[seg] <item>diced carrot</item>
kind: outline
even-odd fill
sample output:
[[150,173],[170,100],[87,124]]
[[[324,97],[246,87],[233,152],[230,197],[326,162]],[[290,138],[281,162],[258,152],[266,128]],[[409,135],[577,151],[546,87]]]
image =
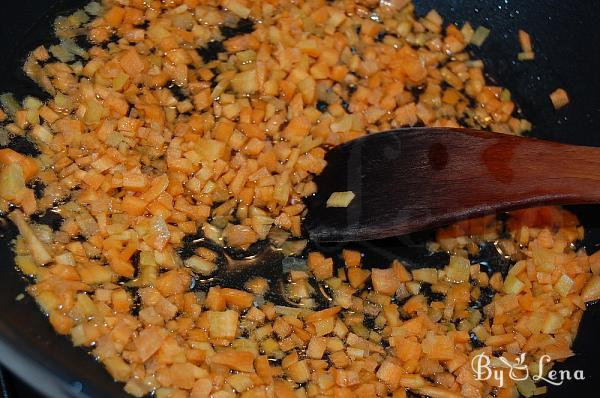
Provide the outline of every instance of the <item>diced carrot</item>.
[[21,154],[9,148],[0,149],[0,163],[4,165],[15,163],[19,164],[23,172],[23,175],[27,181],[36,175],[39,169],[37,163],[34,159],[27,156]]
[[356,267],[352,267],[347,270],[347,274],[350,284],[353,288],[357,288],[361,286],[366,283],[371,275],[370,271]]
[[533,48],[532,47],[531,39],[530,35],[526,32],[522,30],[518,30],[518,36],[522,51],[525,52],[532,52]]
[[123,70],[130,76],[135,79],[144,71],[145,65],[143,60],[135,49],[131,49],[124,52],[120,59],[120,65]]
[[211,392],[213,385],[211,380],[207,377],[203,377],[195,381],[194,385],[190,394],[190,398],[210,398]]
[[147,203],[143,200],[138,197],[134,196],[125,196],[122,201],[121,206],[123,211],[133,216],[140,216],[144,214],[146,209]]
[[253,295],[247,292],[241,290],[226,288],[221,288],[220,293],[224,298],[227,304],[242,309],[251,307],[253,303]]
[[292,387],[291,387],[289,382],[283,380],[279,380],[275,382],[274,387],[274,392],[276,397],[287,398],[295,398],[296,396]]
[[308,254],[307,263],[308,267],[318,280],[324,280],[333,277],[333,260],[330,258],[325,258],[321,253],[317,252],[312,252]]
[[429,359],[445,360],[449,360],[453,358],[455,354],[454,341],[450,336],[438,336],[428,333],[422,344],[423,353],[427,355]]
[[183,293],[188,289],[190,283],[191,277],[185,271],[181,270],[172,270],[165,273],[158,277],[155,284],[156,288],[166,297],[176,294]]
[[403,369],[392,360],[388,358],[381,365],[378,370],[376,375],[378,379],[384,382],[393,389],[397,388],[399,385],[401,376],[404,372]]
[[64,335],[68,335],[75,323],[73,319],[61,313],[57,310],[58,311],[52,311],[49,316],[49,320],[52,325],[56,331],[60,334]]
[[373,287],[378,293],[390,295],[394,295],[396,291],[400,286],[401,282],[392,268],[385,269],[381,269],[373,268],[371,272],[371,278]]
[[335,81],[340,82],[346,77],[348,73],[348,69],[346,66],[340,65],[336,65],[332,67],[330,75],[330,78]]
[[567,105],[570,101],[569,97],[567,93],[564,89],[560,88],[559,88],[550,94],[550,98],[553,105],[555,109],[559,109]]
[[519,210],[510,212],[510,218],[508,222],[508,227],[512,230],[517,230],[523,225],[537,228],[546,226],[549,227],[571,227],[579,225],[579,222],[576,216],[572,213],[555,206],[545,206],[547,207],[542,207]]
[[249,352],[224,351],[216,353],[210,357],[210,362],[213,363],[223,365],[235,370],[242,372],[254,372],[254,355]]
[[308,315],[304,318],[305,322],[309,322],[310,323],[315,322],[329,318],[330,318],[334,316],[341,311],[342,308],[338,306],[334,306],[336,307],[332,307],[316,312],[314,312]]
[[344,249],[342,253],[345,264],[348,268],[355,267],[359,267],[361,263],[362,259],[361,253],[357,251],[353,250]]
[[141,361],[144,362],[157,352],[161,346],[164,340],[164,334],[162,330],[158,327],[154,326],[150,326],[142,330],[134,341],[136,349]]
[[121,24],[126,12],[124,7],[113,6],[104,14],[103,18],[110,27],[116,27]]

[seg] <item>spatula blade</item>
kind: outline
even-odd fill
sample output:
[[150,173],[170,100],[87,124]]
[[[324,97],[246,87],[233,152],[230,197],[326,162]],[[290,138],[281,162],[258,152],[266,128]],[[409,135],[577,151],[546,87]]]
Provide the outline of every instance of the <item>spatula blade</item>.
[[[410,128],[369,135],[334,148],[327,155],[328,166],[315,180],[318,186],[317,194],[307,200],[308,214],[304,224],[311,239],[318,241],[355,241],[385,238],[448,224],[456,220],[536,204],[561,203],[587,203],[600,199],[600,192],[591,188],[599,186],[597,173],[585,172],[584,161],[592,162],[587,169],[592,169],[599,156],[598,149],[565,145],[546,141],[467,129],[429,128]],[[355,197],[346,208],[327,207],[326,202],[333,192],[353,191]]]

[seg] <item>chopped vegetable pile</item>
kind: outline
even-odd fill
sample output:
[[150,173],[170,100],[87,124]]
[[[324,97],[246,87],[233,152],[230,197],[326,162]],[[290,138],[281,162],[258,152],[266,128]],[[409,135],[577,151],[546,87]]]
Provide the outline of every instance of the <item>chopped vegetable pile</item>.
[[[532,367],[543,353],[558,361],[572,355],[570,348],[586,302],[600,299],[600,259],[573,246],[583,235],[575,217],[555,207],[513,213],[504,234],[494,217],[471,221],[440,230],[430,250],[450,252],[450,261],[437,268],[409,269],[399,261],[368,268],[361,252],[349,250],[331,257],[315,251],[307,253],[300,223],[306,211],[302,200],[318,189],[311,178],[324,169],[326,150],[370,132],[415,125],[480,128],[517,135],[531,128],[530,123],[516,116],[509,90],[486,83],[482,62],[469,58],[468,45],[482,45],[491,32],[485,27],[446,25],[435,10],[418,18],[410,1],[323,1],[280,2],[265,0],[106,0],[55,20],[58,43],[32,50],[23,71],[48,93],[48,100],[1,95],[0,162],[0,208],[21,232],[14,245],[16,265],[34,280],[28,289],[58,333],[69,336],[75,345],[87,347],[129,394],[140,397],[153,393],[157,397],[404,397],[414,394],[435,397],[514,397],[518,392],[527,397],[545,392],[530,380],[504,383],[475,380],[469,360],[479,353],[513,360],[523,351]],[[286,290],[290,307],[268,302],[268,281],[257,276],[236,289],[215,286],[204,292],[194,282],[217,272],[224,249],[248,250],[265,241],[290,257]],[[511,266],[500,269],[476,258],[492,240]],[[327,201],[330,207],[350,206],[353,192],[337,192]],[[318,307],[314,282],[331,296],[328,305]],[[520,34],[523,51],[533,54],[528,34]],[[565,104],[566,93],[552,96],[556,108]]]

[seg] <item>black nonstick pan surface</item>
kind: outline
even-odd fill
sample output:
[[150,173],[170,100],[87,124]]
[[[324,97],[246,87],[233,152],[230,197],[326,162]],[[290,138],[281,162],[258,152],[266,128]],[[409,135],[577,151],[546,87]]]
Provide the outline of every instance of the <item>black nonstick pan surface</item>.
[[[491,29],[491,35],[481,48],[472,48],[473,53],[484,60],[489,77],[509,89],[523,113],[534,125],[533,136],[573,144],[600,146],[600,3],[596,0],[415,0],[418,12],[422,14],[435,7],[448,23],[470,21],[474,26],[483,25]],[[42,393],[52,397],[126,397],[121,385],[112,381],[107,372],[83,350],[73,347],[68,339],[57,335],[29,296],[17,301],[15,297],[24,292],[26,282],[14,268],[10,244],[17,231],[10,224],[0,223],[0,362]],[[0,17],[0,92],[11,91],[21,98],[27,94],[42,96],[41,90],[28,80],[20,70],[27,51],[52,40],[52,22],[56,16],[81,7],[86,2],[73,0],[11,0],[2,2]],[[562,386],[550,387],[546,397],[564,397],[574,394],[597,396],[600,385],[600,343],[597,338],[600,331],[600,306],[592,305],[585,313],[579,335],[574,345],[576,356],[558,365],[557,369],[584,370],[584,381],[566,381]],[[585,246],[590,253],[600,248],[600,206],[573,207],[586,228]],[[536,59],[532,62],[518,62],[515,55],[520,51],[517,36],[517,29],[524,29],[532,35]],[[415,244],[419,239],[403,238],[368,243],[361,249],[378,256],[397,247]],[[572,103],[558,111],[554,110],[547,96],[558,87],[566,88]]]

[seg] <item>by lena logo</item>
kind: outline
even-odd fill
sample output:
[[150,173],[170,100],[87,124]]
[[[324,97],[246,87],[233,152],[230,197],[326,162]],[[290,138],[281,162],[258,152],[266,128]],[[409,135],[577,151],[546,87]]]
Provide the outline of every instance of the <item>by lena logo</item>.
[[544,355],[539,358],[537,369],[537,373],[530,375],[530,368],[525,364],[526,354],[522,353],[512,362],[503,357],[494,357],[494,361],[484,353],[480,353],[472,359],[471,364],[477,380],[484,381],[494,380],[496,385],[500,387],[504,387],[506,375],[511,381],[523,381],[529,378],[536,383],[542,381],[555,386],[562,385],[565,381],[576,380],[585,380],[583,369],[574,371],[566,370],[549,370],[545,376],[544,368],[551,360],[550,355]]

